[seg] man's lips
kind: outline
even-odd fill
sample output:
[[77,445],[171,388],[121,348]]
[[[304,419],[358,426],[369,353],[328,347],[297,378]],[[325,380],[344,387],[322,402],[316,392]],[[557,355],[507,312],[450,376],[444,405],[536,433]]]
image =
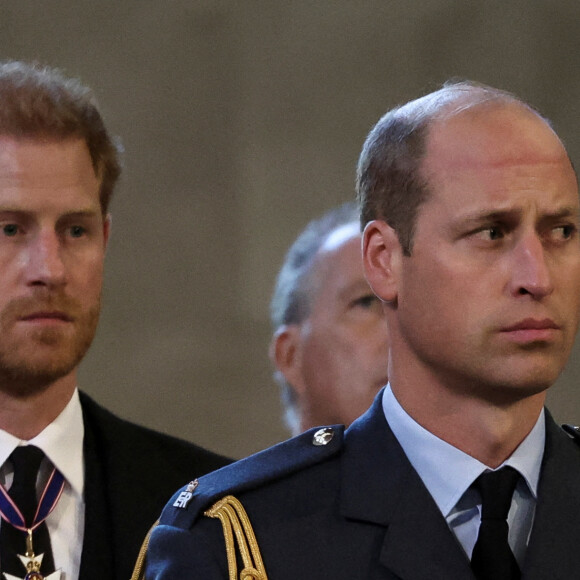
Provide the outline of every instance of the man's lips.
[[42,322],[46,321],[67,322],[72,322],[73,320],[71,316],[64,312],[60,311],[39,311],[28,314],[19,317],[19,320],[26,322]]
[[553,329],[558,330],[560,327],[555,322],[550,319],[539,319],[527,318],[511,326],[504,328],[503,331],[507,332],[525,330],[538,330]]
[[562,328],[552,320],[547,318],[541,319],[527,318],[507,327],[501,329],[502,334],[506,335],[517,342],[546,341],[552,340],[555,334]]

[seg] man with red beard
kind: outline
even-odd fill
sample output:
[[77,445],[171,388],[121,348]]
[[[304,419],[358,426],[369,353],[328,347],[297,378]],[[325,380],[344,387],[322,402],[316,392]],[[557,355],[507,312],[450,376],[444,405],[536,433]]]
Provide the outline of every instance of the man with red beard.
[[99,315],[105,251],[110,231],[109,202],[120,171],[119,147],[108,133],[90,91],[74,80],[65,78],[57,71],[16,62],[0,64],[0,485],[0,569],[3,579],[33,577],[69,580],[128,578],[141,540],[170,493],[193,477],[224,465],[228,460],[187,443],[126,422],[106,411],[77,389],[77,368],[94,338]]

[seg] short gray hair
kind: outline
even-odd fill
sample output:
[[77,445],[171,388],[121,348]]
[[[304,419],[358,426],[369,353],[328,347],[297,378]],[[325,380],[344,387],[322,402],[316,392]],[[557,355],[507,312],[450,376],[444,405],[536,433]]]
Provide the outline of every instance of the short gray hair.
[[[309,317],[313,296],[313,265],[316,255],[329,236],[339,227],[360,221],[358,207],[355,202],[348,202],[328,211],[320,217],[308,223],[288,250],[278,275],[270,305],[271,324],[275,333],[282,325],[299,324]],[[273,375],[280,388],[281,399],[286,424],[294,432],[300,420],[298,413],[296,392],[280,371],[276,370]]]

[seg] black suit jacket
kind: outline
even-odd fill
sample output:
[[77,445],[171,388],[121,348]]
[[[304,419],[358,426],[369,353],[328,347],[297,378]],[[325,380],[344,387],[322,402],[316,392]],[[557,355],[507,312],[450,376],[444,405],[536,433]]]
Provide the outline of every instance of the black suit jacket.
[[[379,394],[372,408],[347,431],[343,440],[337,427],[333,441],[322,447],[312,446],[313,431],[202,478],[187,508],[173,507],[172,500],[164,510],[160,525],[153,534],[148,555],[147,580],[173,580],[180,578],[224,579],[228,578],[223,535],[219,521],[205,517],[203,511],[221,497],[231,494],[241,500],[251,520],[270,580],[305,578],[309,580],[473,580],[468,559],[418,475],[411,465],[385,420]],[[576,547],[580,525],[580,448],[548,416],[546,446],[539,486],[539,500],[523,573],[525,580],[562,580],[580,577],[580,550]]]
[[165,435],[118,418],[81,392],[80,396],[85,430],[84,448],[85,460],[85,527],[80,574],[80,580],[128,580],[131,575],[142,541],[176,487],[184,485],[194,478],[227,464],[230,460],[179,439]]

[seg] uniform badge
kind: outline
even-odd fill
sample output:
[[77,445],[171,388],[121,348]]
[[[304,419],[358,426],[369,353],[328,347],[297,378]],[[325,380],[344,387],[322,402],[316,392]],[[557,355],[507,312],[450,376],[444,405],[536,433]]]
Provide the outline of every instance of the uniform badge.
[[316,446],[325,446],[331,442],[335,434],[333,428],[323,428],[316,431],[313,436],[312,444]]
[[173,507],[182,509],[186,509],[193,496],[193,493],[197,487],[199,483],[197,479],[190,482],[187,486],[185,490],[181,492],[175,501]]

